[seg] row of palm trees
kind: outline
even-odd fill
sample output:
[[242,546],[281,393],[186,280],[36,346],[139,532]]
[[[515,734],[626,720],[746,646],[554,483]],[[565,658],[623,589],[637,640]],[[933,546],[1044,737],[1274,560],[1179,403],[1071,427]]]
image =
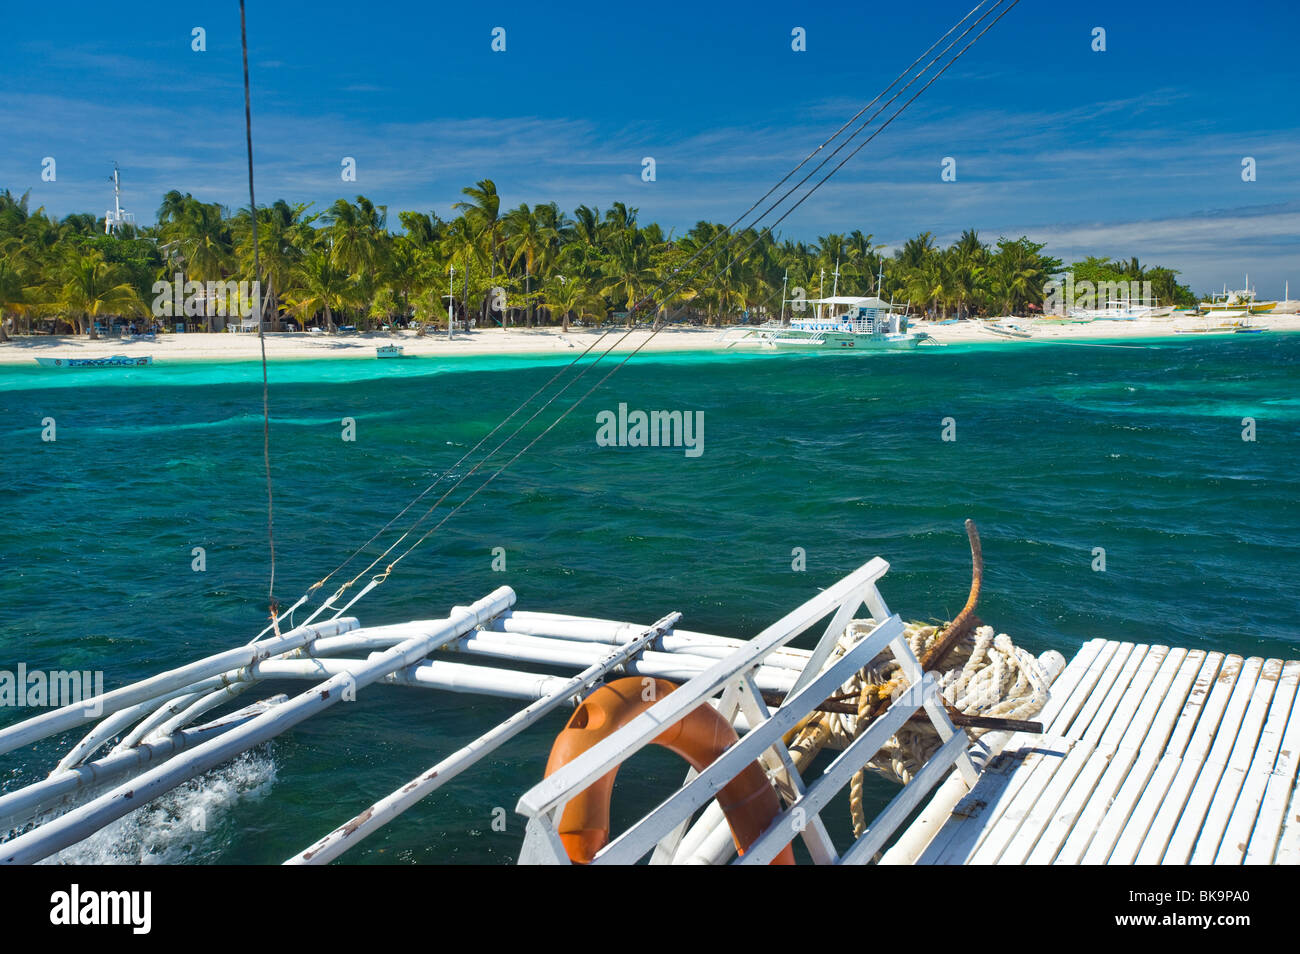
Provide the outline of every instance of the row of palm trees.
[[[1044,299],[1044,285],[1063,265],[1026,238],[986,243],[971,229],[945,249],[928,232],[908,240],[891,257],[863,231],[821,236],[814,244],[784,239],[751,229],[730,235],[722,225],[702,221],[679,238],[638,220],[638,211],[618,201],[604,212],[582,204],[568,214],[552,203],[504,209],[494,181],[485,179],[465,189],[449,220],[428,212],[400,211],[397,231],[390,229],[387,209],[362,196],[338,200],[322,211],[282,201],[257,209],[256,245],[264,320],[280,324],[375,327],[394,324],[445,325],[450,307],[459,321],[475,320],[479,325],[560,324],[567,330],[571,321],[648,320],[721,323],[774,317],[803,300],[831,294],[876,294],[940,316],[1020,313]],[[253,216],[171,190],[163,198],[155,225],[103,235],[103,221],[78,213],[57,222],[6,190],[0,194],[0,337],[18,317],[93,335],[96,319],[106,316],[147,317],[155,281],[211,282],[254,277]],[[1088,269],[1157,276],[1185,293],[1169,270],[1089,258]]]

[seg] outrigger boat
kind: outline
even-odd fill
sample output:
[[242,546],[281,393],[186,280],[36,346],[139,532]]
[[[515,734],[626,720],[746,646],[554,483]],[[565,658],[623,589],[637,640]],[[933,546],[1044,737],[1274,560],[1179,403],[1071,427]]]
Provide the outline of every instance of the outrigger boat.
[[[1255,290],[1249,283],[1247,275],[1245,288],[1230,291],[1225,287],[1221,294],[1212,295],[1211,301],[1199,303],[1199,311],[1204,314],[1222,317],[1238,318],[1254,314],[1267,314],[1273,312],[1279,305],[1279,301],[1257,301]],[[1289,296],[1289,283],[1287,290]]]
[[770,322],[753,328],[728,330],[722,337],[729,345],[752,344],[775,349],[832,351],[849,350],[910,350],[934,339],[926,333],[909,331],[906,309],[877,297],[833,296],[826,298],[804,300],[804,304],[813,306],[815,310],[811,317],[791,317],[788,322]]
[[405,357],[403,347],[399,345],[393,345],[378,346],[376,349],[376,357],[382,359],[402,358]]
[[1282,315],[1294,315],[1300,313],[1300,301],[1290,299],[1289,292],[1289,280],[1285,285],[1284,299],[1277,302],[1276,306],[1272,310],[1271,314]]
[[103,368],[140,367],[152,365],[153,361],[153,356],[140,356],[132,357],[120,355],[115,355],[110,357],[92,358],[62,358],[40,357],[34,358],[42,367],[64,368]]
[[[33,776],[25,764],[3,767],[10,788],[0,794],[0,864],[32,863],[54,856],[127,815],[328,710],[342,715],[360,692],[448,691],[522,700],[522,708],[287,859],[290,864],[329,863],[554,712],[575,706],[532,785],[519,793],[514,809],[526,824],[519,860],[526,863],[720,863],[761,864],[797,860],[794,847],[817,863],[901,863],[1256,862],[1288,864],[1300,860],[1300,808],[1295,793],[1300,741],[1300,662],[1092,639],[1070,661],[1051,649],[1036,657],[975,619],[983,566],[978,536],[968,520],[973,567],[970,595],[958,616],[941,626],[902,622],[877,587],[890,566],[878,556],[746,639],[686,631],[676,611],[649,625],[518,609],[514,589],[504,586],[439,618],[365,627],[346,610],[388,577],[392,564],[342,607],[334,606],[356,576],[297,625],[290,621],[330,573],[250,641],[242,633],[231,648],[108,691],[77,693],[77,680],[59,680],[76,699],[0,728],[0,756],[35,746],[40,756],[63,751],[51,772]],[[817,317],[779,325],[761,340],[847,347],[912,347],[904,316],[878,299],[850,299],[845,316],[823,315],[821,306],[846,303],[820,299]],[[609,797],[618,767],[651,743],[670,749],[692,766],[679,789],[621,833],[610,832]],[[896,775],[903,787],[874,819],[866,818],[860,781],[867,770]],[[853,838],[833,837],[821,816],[848,788]],[[13,706],[13,674],[0,673],[0,699]],[[268,683],[298,682],[301,692],[268,694]],[[824,748],[836,753],[824,766],[813,761]],[[238,696],[252,689],[263,695],[249,705]],[[451,651],[478,664],[445,661]],[[811,649],[791,645],[807,632]]]
[[[525,825],[520,863],[673,864],[782,863],[806,859],[818,863],[1296,863],[1300,858],[1296,770],[1300,749],[1299,662],[1093,639],[1070,662],[1052,649],[1036,657],[974,618],[983,569],[978,536],[968,521],[973,563],[971,594],[959,615],[943,626],[902,622],[877,588],[889,565],[876,557],[745,641],[681,629],[676,611],[650,625],[521,609],[505,585],[442,618],[366,627],[343,611],[278,632],[124,686],[88,695],[0,729],[0,755],[62,736],[65,751],[50,773],[0,794],[0,863],[33,863],[56,855],[116,820],[362,692],[444,691],[523,700],[518,711],[285,860],[289,864],[327,864],[487,757],[553,713],[575,706],[532,785],[510,795]],[[670,749],[692,766],[679,789],[620,833],[610,831],[609,800],[618,766],[652,743]],[[859,795],[867,770],[903,785],[873,820]],[[849,788],[853,836],[833,836],[821,816]],[[810,650],[790,644],[828,618]],[[268,681],[302,688],[267,695]],[[261,689],[264,697],[248,705],[236,696]]]
[[1120,299],[1109,302],[1106,307],[1091,309],[1070,309],[1067,314],[1070,319],[1080,321],[1096,321],[1100,320],[1139,321],[1168,318],[1174,314],[1175,309],[1174,305],[1161,305],[1155,301],[1145,305],[1140,301]]
[[984,330],[1006,337],[1023,338],[1029,338],[1033,337],[1032,331],[1019,324],[1014,323],[1001,319],[983,323]]

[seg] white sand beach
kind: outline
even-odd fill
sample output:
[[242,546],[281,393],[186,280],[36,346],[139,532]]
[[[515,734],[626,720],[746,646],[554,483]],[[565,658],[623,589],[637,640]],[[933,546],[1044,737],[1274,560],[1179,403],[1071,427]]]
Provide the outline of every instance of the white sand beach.
[[[1170,318],[1143,320],[1099,320],[1086,323],[1059,323],[1049,320],[1010,318],[991,321],[961,321],[950,324],[936,324],[928,322],[913,322],[909,330],[924,331],[942,343],[993,343],[1024,344],[1032,346],[1033,342],[1107,339],[1188,338],[1209,337],[1213,334],[1232,335],[1232,329],[1219,330],[1216,326],[1240,319],[1232,319],[1177,316]],[[1249,320],[1249,326],[1273,332],[1300,331],[1300,315],[1254,315]],[[1030,332],[1031,338],[1006,337],[990,330],[987,325],[1000,322]],[[1210,334],[1186,334],[1187,329],[1211,328]]]
[[[457,356],[556,353],[580,353],[602,336],[600,330],[539,328],[459,332],[449,341],[444,333],[419,337],[413,332],[320,335],[285,333],[266,334],[267,360],[374,357],[376,346],[399,344],[408,356]],[[260,361],[261,350],[257,334],[190,333],[159,335],[155,341],[61,336],[18,336],[0,345],[0,364],[29,364],[37,357],[71,358],[152,355],[156,361]],[[1056,324],[1027,319],[1008,319],[1009,323],[1032,332],[1030,338],[1006,337],[989,330],[983,322],[965,321],[950,324],[914,323],[911,329],[926,332],[942,344],[980,343],[1031,346],[1036,342],[1163,337],[1196,338],[1210,335],[1181,335],[1175,329],[1205,326],[1204,319],[1179,318],[1147,321],[1097,321],[1086,324]],[[599,346],[603,350],[622,338],[614,353],[624,353],[644,344],[644,352],[724,350],[734,347],[733,341],[722,341],[719,329],[669,327],[652,336],[649,330],[609,331]],[[1252,317],[1252,325],[1272,331],[1300,331],[1300,315]]]

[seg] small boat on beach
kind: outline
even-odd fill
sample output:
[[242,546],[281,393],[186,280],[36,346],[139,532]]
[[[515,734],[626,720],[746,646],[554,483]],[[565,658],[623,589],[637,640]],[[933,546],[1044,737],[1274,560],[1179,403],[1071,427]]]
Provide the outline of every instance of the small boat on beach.
[[1174,305],[1160,305],[1154,302],[1148,304],[1120,300],[1110,302],[1106,307],[1097,309],[1071,309],[1068,314],[1069,319],[1076,321],[1095,321],[1099,320],[1132,321],[1154,320],[1172,317],[1174,310]]
[[63,368],[121,368],[150,366],[153,362],[153,356],[130,357],[121,355],[115,355],[109,357],[87,358],[62,358],[40,357],[34,358],[42,367]]
[[385,345],[376,347],[376,357],[380,359],[405,358],[403,346],[397,345]]
[[983,323],[984,330],[1004,337],[1029,338],[1033,336],[1032,332],[1021,325],[1003,320]]
[[[1245,288],[1230,291],[1225,287],[1221,294],[1212,295],[1211,301],[1199,303],[1199,309],[1203,314],[1237,318],[1252,314],[1265,314],[1274,312],[1280,303],[1276,301],[1256,301],[1255,288],[1249,287],[1248,276]],[[1287,290],[1289,296],[1289,284]]]
[[[1213,325],[1208,322],[1208,315],[1200,324],[1189,326],[1175,326],[1173,330],[1177,334],[1228,334],[1237,332],[1252,327],[1235,320]],[[1265,329],[1254,329],[1259,332]]]
[[1279,301],[1270,313],[1276,315],[1291,315],[1300,314],[1300,301],[1290,299],[1289,294],[1289,280],[1285,285],[1285,290],[1284,299]]

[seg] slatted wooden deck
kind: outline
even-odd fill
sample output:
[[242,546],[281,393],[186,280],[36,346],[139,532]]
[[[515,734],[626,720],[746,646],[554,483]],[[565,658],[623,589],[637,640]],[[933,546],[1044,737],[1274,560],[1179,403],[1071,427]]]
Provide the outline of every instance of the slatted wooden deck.
[[920,864],[1271,864],[1300,863],[1300,801],[1296,792],[1297,758],[1300,754],[1300,662],[1099,640],[1086,643],[1054,684],[1052,700],[1041,715],[1044,735],[1014,735],[916,859]]

